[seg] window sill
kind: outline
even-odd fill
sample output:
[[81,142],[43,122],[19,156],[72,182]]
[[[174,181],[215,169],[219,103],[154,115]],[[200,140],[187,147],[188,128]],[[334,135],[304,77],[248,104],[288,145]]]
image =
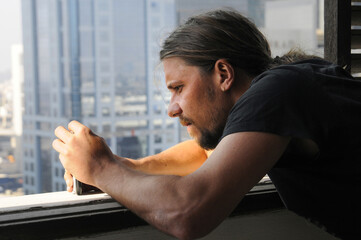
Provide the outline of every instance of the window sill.
[[23,222],[36,221],[40,221],[43,219],[53,218],[72,215],[85,214],[88,212],[96,212],[100,210],[104,211],[119,208],[121,207],[119,203],[115,202],[108,194],[96,194],[79,196],[63,191],[65,192],[58,192],[12,197],[0,198],[0,226],[16,224]]
[[[66,192],[55,192],[53,193],[39,194],[5,198],[0,199],[0,233],[3,239],[47,239],[71,237],[102,233],[140,226],[148,224],[127,209],[119,204],[106,194],[93,194],[80,196]],[[277,193],[272,184],[264,184],[255,187],[242,201],[233,212],[231,216],[232,217],[251,212],[256,212],[268,210],[282,209],[283,205]]]

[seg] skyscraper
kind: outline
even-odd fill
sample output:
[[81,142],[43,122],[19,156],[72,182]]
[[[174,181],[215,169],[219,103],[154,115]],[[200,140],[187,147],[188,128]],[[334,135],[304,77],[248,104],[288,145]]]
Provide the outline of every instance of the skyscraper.
[[21,195],[22,193],[21,185],[22,179],[22,136],[22,124],[23,102],[22,92],[23,86],[23,46],[18,44],[16,45],[12,45],[11,50],[11,80],[1,83],[0,100],[1,123],[0,130],[0,193],[5,192],[7,196],[15,194],[16,195]]
[[138,150],[138,156],[153,154],[179,142],[179,125],[174,120],[166,119],[166,110],[164,102],[159,95],[160,91],[153,84],[153,69],[158,61],[159,41],[158,31],[166,26],[170,29],[175,27],[174,1],[117,0],[49,0],[22,0],[25,74],[25,85],[24,148],[24,186],[26,194],[61,190],[65,189],[63,178],[63,169],[55,152],[50,146],[54,136],[53,131],[58,124],[65,125],[72,120],[78,120],[106,139],[113,152],[122,151],[120,143],[132,136],[137,138],[141,147],[133,148]]
[[[164,93],[164,86],[154,79],[154,71],[158,66],[160,45],[165,36],[189,15],[212,8],[229,6],[246,13],[248,0],[208,1],[195,1],[160,0],[22,0],[25,86],[24,84],[25,105],[23,142],[24,176],[24,187],[26,194],[62,190],[66,188],[63,179],[63,169],[56,153],[50,146],[54,137],[53,130],[59,125],[65,126],[73,119],[78,120],[106,139],[113,152],[121,154],[126,151],[125,139],[138,139],[132,147],[132,155],[143,156],[157,153],[179,142],[181,138],[180,126],[176,119],[170,119],[167,115],[166,104],[169,100]],[[133,152],[137,149],[138,155]]]

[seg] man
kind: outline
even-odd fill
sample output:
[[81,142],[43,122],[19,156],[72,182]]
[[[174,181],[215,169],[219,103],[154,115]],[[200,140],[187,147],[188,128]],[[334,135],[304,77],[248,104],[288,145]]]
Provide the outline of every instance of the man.
[[271,58],[268,42],[252,23],[236,12],[218,10],[194,17],[175,30],[164,42],[160,55],[164,68],[166,83],[172,95],[168,110],[169,117],[178,117],[194,140],[181,143],[159,154],[135,161],[113,155],[102,139],[94,134],[86,127],[75,121],[70,122],[67,129],[59,126],[55,131],[57,138],[53,144],[66,171],[65,177],[71,192],[71,175],[85,183],[96,186],[162,231],[183,239],[200,237],[206,235],[226,218],[249,190],[268,172],[287,208],[320,224],[330,232],[345,239],[353,239],[360,236],[360,223],[361,123],[361,83],[356,81],[341,68],[318,58],[293,51],[282,57]]

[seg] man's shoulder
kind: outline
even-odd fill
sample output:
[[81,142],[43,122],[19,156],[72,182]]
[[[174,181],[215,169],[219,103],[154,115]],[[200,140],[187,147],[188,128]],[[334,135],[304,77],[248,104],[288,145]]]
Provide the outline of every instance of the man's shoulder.
[[268,70],[253,79],[250,88],[251,92],[260,90],[264,92],[293,92],[300,93],[304,90],[311,91],[329,91],[330,83],[337,88],[337,86],[351,85],[361,89],[361,83],[355,80],[354,80],[352,76],[340,66],[320,59],[311,59],[278,66]]
[[300,79],[304,80],[305,79],[315,78],[318,73],[322,73],[326,75],[334,75],[334,69],[338,67],[338,66],[326,61],[319,59],[312,59],[308,60],[300,61],[288,64],[281,65],[268,70],[264,72],[258,76],[252,82],[255,83],[265,79],[287,79],[291,81],[295,81]]
[[282,66],[272,69],[266,71],[255,78],[253,80],[250,87],[244,96],[246,98],[257,95],[257,97],[262,98],[273,97],[277,95],[291,96],[295,96],[303,91],[308,91],[309,89],[314,87],[315,81],[314,73],[310,70],[306,69],[305,67],[301,67],[297,65],[282,65]]

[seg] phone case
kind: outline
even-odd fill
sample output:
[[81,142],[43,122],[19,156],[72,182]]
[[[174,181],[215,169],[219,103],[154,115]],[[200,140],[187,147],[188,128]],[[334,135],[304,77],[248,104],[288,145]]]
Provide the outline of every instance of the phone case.
[[97,193],[101,193],[103,192],[99,189],[93,186],[85,184],[79,181],[75,178],[73,176],[73,193],[78,195],[93,194]]

